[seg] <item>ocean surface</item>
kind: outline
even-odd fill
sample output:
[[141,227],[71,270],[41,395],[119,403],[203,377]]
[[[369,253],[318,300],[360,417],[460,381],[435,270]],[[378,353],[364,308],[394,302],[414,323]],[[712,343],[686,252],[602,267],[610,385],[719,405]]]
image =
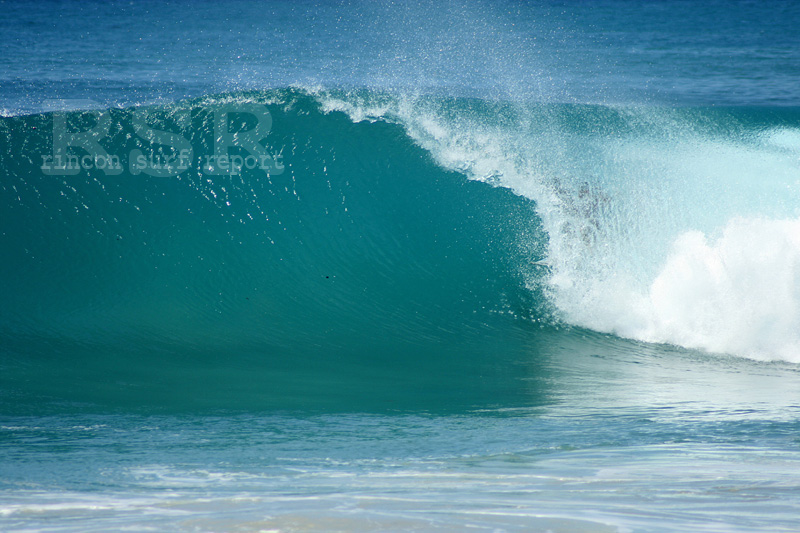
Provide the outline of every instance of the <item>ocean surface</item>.
[[0,531],[550,531],[555,532],[798,531],[800,515],[800,4],[793,1],[496,1],[40,1],[3,0],[0,8]]

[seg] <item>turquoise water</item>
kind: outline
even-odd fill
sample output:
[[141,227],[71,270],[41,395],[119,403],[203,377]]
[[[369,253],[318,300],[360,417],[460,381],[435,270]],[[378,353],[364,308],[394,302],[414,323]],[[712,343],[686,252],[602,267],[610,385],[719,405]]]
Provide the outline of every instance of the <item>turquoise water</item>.
[[0,250],[0,530],[353,531],[373,530],[608,531],[793,531],[798,521],[800,376],[800,43],[798,7],[791,3],[479,3],[240,3],[0,3]]

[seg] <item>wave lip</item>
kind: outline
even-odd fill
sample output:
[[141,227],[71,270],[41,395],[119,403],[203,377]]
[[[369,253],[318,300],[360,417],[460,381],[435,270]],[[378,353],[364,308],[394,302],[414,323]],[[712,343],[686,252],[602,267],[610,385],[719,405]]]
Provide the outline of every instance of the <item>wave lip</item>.
[[[797,165],[800,116],[797,109],[761,109],[757,108],[693,109],[623,106],[530,104],[361,94],[341,95],[323,91],[317,93],[324,111],[343,111],[354,121],[390,120],[402,124],[411,138],[431,153],[440,165],[534,200],[547,237],[547,260],[529,259],[530,288],[543,287],[564,322],[643,341],[665,343],[746,357],[800,362],[798,309],[796,217],[800,214]],[[720,236],[709,244],[705,236]]]

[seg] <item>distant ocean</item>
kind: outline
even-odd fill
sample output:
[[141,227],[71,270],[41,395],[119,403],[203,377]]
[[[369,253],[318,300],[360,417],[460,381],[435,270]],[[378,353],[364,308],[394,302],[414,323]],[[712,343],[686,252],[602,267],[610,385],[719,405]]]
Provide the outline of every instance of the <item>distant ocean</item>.
[[551,531],[556,532],[797,531],[800,516],[800,3],[789,1],[403,2],[371,1],[2,1],[0,7],[0,531]]

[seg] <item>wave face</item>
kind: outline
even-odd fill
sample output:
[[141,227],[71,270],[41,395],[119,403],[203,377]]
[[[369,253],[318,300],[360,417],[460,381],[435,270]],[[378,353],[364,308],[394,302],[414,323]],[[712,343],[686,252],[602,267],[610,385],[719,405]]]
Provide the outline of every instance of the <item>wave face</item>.
[[[543,257],[545,241],[531,201],[441,168],[394,123],[354,123],[342,113],[324,114],[314,97],[293,89],[199,100],[143,110],[110,110],[108,136],[100,142],[108,154],[124,154],[116,176],[95,168],[68,176],[44,174],[41,154],[52,154],[53,124],[65,117],[69,130],[86,130],[99,122],[95,111],[3,118],[4,157],[2,191],[3,262],[0,337],[6,354],[5,393],[114,404],[164,403],[286,407],[357,395],[353,405],[379,406],[393,401],[432,402],[425,394],[441,396],[470,389],[469,404],[491,402],[496,394],[473,382],[502,363],[490,354],[519,344],[510,325],[546,312],[545,298],[527,290],[521,268],[530,258]],[[239,109],[257,103],[273,120],[266,140],[275,164],[269,173],[260,167],[222,175],[207,174],[201,164],[215,142],[214,112],[222,107]],[[137,112],[152,129],[180,131],[193,153],[188,170],[165,177],[156,166],[140,172],[137,154],[154,154],[146,129],[136,132]],[[465,367],[464,375],[450,376],[457,366]]]
[[[392,408],[400,398],[482,405],[527,397],[530,388],[518,386],[519,360],[529,358],[542,337],[566,324],[648,342],[665,343],[759,359],[800,360],[800,111],[794,109],[682,108],[512,103],[360,91],[286,89],[211,97],[155,107],[50,113],[0,118],[2,248],[0,338],[4,353],[4,401],[27,399],[140,405],[144,398],[155,404],[240,405],[245,397],[259,406],[291,407],[331,396]],[[97,149],[120,156],[119,172],[107,172],[97,163],[72,175],[53,170],[58,133],[88,131],[102,123],[107,127]],[[260,150],[270,153],[271,166],[209,172],[207,158],[221,138],[247,140],[254,115],[265,111]],[[185,168],[167,167],[164,147],[188,149]],[[233,108],[222,128],[215,117]]]

